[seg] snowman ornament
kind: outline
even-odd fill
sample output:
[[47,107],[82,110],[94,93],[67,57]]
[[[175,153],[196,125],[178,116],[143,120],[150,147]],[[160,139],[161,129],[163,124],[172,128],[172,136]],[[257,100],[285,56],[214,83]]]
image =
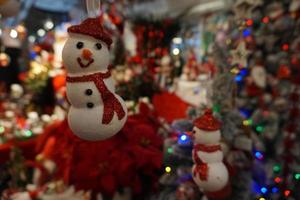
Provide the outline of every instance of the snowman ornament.
[[124,102],[121,97],[116,94],[113,80],[108,66],[110,57],[109,50],[112,43],[110,36],[102,26],[100,16],[93,18],[88,18],[79,25],[72,26],[68,29],[69,37],[63,49],[62,56],[64,64],[67,70],[67,97],[70,104],[70,108],[68,114],[68,122],[71,129],[75,135],[82,139],[91,141],[104,140],[113,136],[123,128],[127,118],[127,109]]
[[223,162],[223,153],[221,149],[220,141],[221,137],[220,128],[221,124],[218,120],[214,118],[211,110],[206,110],[204,115],[198,118],[194,122],[193,135],[194,141],[193,158],[194,164],[192,170],[192,175],[195,182],[199,187],[200,190],[210,199],[223,199],[227,197],[230,193],[229,175],[226,167]]

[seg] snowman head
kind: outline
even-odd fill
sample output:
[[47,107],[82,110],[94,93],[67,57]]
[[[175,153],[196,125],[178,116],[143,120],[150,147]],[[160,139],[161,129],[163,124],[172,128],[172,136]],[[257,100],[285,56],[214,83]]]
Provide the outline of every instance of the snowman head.
[[194,127],[193,130],[193,134],[194,142],[195,144],[199,144],[208,145],[217,144],[219,143],[221,139],[221,135],[220,130],[212,131],[208,131],[200,129],[196,127]]
[[105,72],[107,71],[110,59],[109,49],[112,41],[109,35],[102,26],[99,18],[88,18],[79,25],[71,26],[68,30],[70,36],[65,45],[63,50],[62,57],[66,68],[69,74],[92,73],[101,72]]
[[215,119],[210,109],[206,110],[204,115],[198,118],[194,121],[193,136],[195,145],[196,144],[206,144],[204,145],[216,144],[220,142],[221,136],[220,130],[221,124],[217,119]]

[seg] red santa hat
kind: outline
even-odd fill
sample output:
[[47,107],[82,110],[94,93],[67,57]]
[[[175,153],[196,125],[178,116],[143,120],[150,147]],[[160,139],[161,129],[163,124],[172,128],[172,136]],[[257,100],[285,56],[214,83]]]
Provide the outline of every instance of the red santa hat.
[[109,48],[112,43],[112,40],[110,35],[104,28],[101,23],[101,18],[99,17],[95,18],[89,18],[83,21],[81,24],[72,26],[68,28],[68,32],[71,33],[73,33],[85,35],[93,37],[106,43]]
[[194,126],[202,130],[209,131],[215,131],[220,129],[221,125],[221,124],[213,115],[213,113],[211,109],[207,109],[204,114],[204,115],[196,119],[193,124],[194,124]]

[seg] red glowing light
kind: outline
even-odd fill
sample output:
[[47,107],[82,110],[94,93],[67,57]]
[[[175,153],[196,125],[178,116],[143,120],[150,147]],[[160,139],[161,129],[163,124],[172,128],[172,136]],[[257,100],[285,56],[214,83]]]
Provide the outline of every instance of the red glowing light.
[[247,26],[252,26],[253,24],[253,20],[252,19],[248,19],[246,22]]
[[274,179],[275,183],[279,183],[283,180],[279,177],[277,177]]
[[287,198],[290,194],[292,192],[289,190],[285,190],[284,193],[284,194]]
[[269,17],[264,17],[262,20],[262,22],[266,24],[269,23],[270,19],[269,21]]
[[288,44],[284,44],[283,43],[282,48],[284,51],[288,51],[289,49],[289,45]]

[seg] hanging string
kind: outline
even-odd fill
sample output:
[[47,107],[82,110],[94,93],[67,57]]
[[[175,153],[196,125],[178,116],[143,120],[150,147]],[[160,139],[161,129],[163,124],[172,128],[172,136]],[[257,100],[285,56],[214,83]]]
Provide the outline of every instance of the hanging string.
[[100,11],[101,5],[101,0],[86,0],[86,5],[87,9],[88,17],[91,18],[99,17],[101,14],[101,9]]

